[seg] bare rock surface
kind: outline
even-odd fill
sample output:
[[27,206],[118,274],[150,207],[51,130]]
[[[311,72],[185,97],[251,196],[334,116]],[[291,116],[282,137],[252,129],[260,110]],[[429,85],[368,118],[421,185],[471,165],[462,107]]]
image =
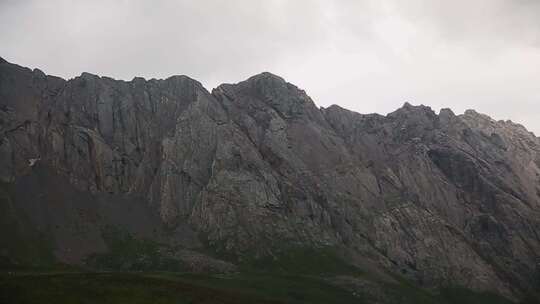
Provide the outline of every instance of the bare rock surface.
[[[471,110],[460,116],[445,108],[438,115],[428,107],[408,104],[386,116],[375,114],[363,115],[335,106],[319,109],[305,92],[274,74],[263,73],[236,84],[224,84],[209,92],[198,82],[186,76],[175,76],[162,80],[136,78],[128,82],[84,73],[75,79],[65,80],[2,61],[0,67],[0,180],[14,191],[14,197],[32,217],[31,223],[42,223],[47,231],[67,218],[79,222],[81,215],[57,215],[76,206],[75,200],[84,199],[83,207],[96,217],[85,220],[90,227],[97,223],[128,225],[134,234],[189,248],[211,247],[227,255],[271,256],[292,247],[345,248],[380,268],[405,276],[426,287],[457,285],[473,289],[494,291],[512,298],[538,287],[540,247],[540,139],[520,125],[507,121],[497,121]],[[57,257],[69,262],[82,261],[86,254],[105,249],[96,228],[88,228],[86,233],[53,233]],[[62,181],[68,190],[82,195],[52,195],[37,177]],[[75,254],[66,254],[68,242],[88,243]],[[200,257],[185,251],[181,255],[198,268]],[[212,260],[213,266],[231,271],[233,266]],[[23,203],[21,185],[26,184],[28,199]]]

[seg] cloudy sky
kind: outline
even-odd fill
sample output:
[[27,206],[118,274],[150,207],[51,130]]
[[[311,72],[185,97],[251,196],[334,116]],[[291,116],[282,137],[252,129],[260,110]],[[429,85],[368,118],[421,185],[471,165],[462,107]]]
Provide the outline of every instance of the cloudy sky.
[[65,0],[0,0],[0,55],[9,61],[33,68],[37,67],[50,74],[71,78],[85,71],[127,80],[135,76],[163,78],[176,74],[185,74],[197,79],[210,89],[223,82],[236,82],[263,71],[270,71],[305,89],[320,107],[335,104],[363,113],[375,112],[385,114],[394,110],[405,102],[428,105],[437,111],[442,107],[449,107],[459,114],[470,107],[499,119],[509,119],[523,124],[538,135],[540,130],[540,0],[534,0],[282,0],[196,0],[189,1],[97,0],[87,1]]

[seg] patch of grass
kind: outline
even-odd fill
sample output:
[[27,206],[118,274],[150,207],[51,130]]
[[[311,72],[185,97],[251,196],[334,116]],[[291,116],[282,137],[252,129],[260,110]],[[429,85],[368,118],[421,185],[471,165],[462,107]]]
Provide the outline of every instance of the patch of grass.
[[103,230],[102,236],[108,248],[108,252],[102,253],[94,254],[87,258],[86,262],[88,266],[98,269],[128,271],[158,271],[162,270],[167,271],[184,271],[185,268],[182,262],[172,257],[168,251],[168,248],[149,240],[142,240],[134,237],[128,233],[112,227],[108,227]]
[[452,287],[450,288],[445,288],[441,290],[440,297],[445,300],[449,303],[472,304],[511,304],[514,303],[507,299],[495,294],[486,292],[474,292],[468,289],[459,287]]
[[102,303],[106,304],[121,303],[128,303],[132,304],[145,303],[172,304],[205,303],[209,304],[214,303],[226,304],[239,303],[281,303],[257,298],[249,295],[203,287],[178,280],[150,277],[138,274],[118,273],[105,273],[101,274],[90,273],[86,274],[54,274],[46,275],[34,274],[30,275],[0,276],[0,303],[18,303],[22,304],[43,303],[71,304],[80,303]]
[[[164,272],[136,273],[34,273],[0,274],[0,303],[19,303],[23,304],[44,303],[110,303],[160,303],[164,304],[173,303],[179,304],[186,303],[224,304],[263,303],[322,304],[373,303],[372,299],[345,290],[332,285],[317,277],[291,275],[238,273],[226,275],[202,275]],[[406,286],[399,287],[390,285],[384,287],[385,298],[376,302],[391,304],[424,303],[447,304],[479,303],[508,304],[512,302],[493,295],[476,293],[458,288],[447,289],[438,296]]]
[[399,283],[382,283],[385,289],[390,303],[411,304],[470,304],[511,304],[513,302],[497,294],[485,292],[476,292],[466,288],[457,286],[451,287],[445,287],[435,291],[424,289],[400,276],[394,274],[393,278]]
[[213,276],[186,274],[177,277],[181,280],[186,280],[193,284],[201,286],[251,295],[257,298],[286,303],[311,303],[315,304],[320,303],[367,303],[360,298],[356,297],[350,292],[326,282],[321,278],[309,276],[279,274],[257,273],[238,273],[226,275],[218,276]]
[[[436,295],[427,290],[417,286],[410,282],[404,279],[399,279],[397,284],[387,283],[383,284],[384,288],[386,291],[386,296],[388,299],[388,303],[411,304],[450,304]],[[459,302],[455,304],[460,304]]]
[[259,258],[244,258],[240,263],[241,269],[250,272],[263,272],[289,274],[318,275],[352,274],[360,276],[361,272],[358,268],[343,261],[337,254],[334,248],[329,247],[316,249],[299,247],[290,247],[287,249],[283,249],[278,253],[271,256],[267,256]]

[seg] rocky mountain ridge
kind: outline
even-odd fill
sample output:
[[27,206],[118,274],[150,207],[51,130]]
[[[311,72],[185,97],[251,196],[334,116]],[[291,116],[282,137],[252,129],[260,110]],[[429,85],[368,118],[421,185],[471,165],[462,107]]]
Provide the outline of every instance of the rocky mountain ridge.
[[[375,267],[404,276],[427,288],[451,285],[496,292],[515,299],[540,287],[540,139],[520,125],[507,121],[497,121],[471,110],[459,116],[445,108],[438,115],[428,107],[407,104],[389,115],[360,114],[335,106],[319,109],[305,92],[274,74],[262,73],[240,83],[220,85],[210,93],[198,82],[186,76],[175,76],[162,80],[136,78],[128,82],[87,74],[66,80],[2,61],[0,65],[0,178],[10,198],[5,208],[14,216],[2,221],[16,224],[21,231],[23,217],[50,241],[56,259],[80,265],[92,254],[109,250],[100,232],[104,226],[117,225],[140,237],[155,239],[188,250],[213,248],[217,253],[238,258],[276,256],[293,248],[336,248],[348,262],[359,267]],[[12,247],[1,254],[16,258]]]

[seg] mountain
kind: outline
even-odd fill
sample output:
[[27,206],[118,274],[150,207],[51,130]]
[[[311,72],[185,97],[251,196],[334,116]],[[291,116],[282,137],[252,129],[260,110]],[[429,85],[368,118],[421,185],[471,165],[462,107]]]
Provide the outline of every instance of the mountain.
[[[272,73],[263,73],[236,84],[221,84],[210,93],[198,82],[186,76],[174,76],[163,80],[135,78],[128,82],[85,73],[68,81],[0,60],[0,123],[1,239],[6,241],[0,253],[5,264],[41,266],[52,262],[101,269],[143,269],[233,272],[247,265],[278,265],[281,270],[298,267],[307,272],[321,267],[321,274],[340,269],[358,269],[386,282],[404,280],[429,291],[452,287],[495,293],[514,301],[540,292],[540,138],[512,121],[496,121],[471,109],[460,116],[445,108],[438,114],[428,107],[407,104],[389,115],[354,113],[338,106],[319,109],[305,92]],[[367,285],[351,275],[332,276],[331,283],[359,290]]]

